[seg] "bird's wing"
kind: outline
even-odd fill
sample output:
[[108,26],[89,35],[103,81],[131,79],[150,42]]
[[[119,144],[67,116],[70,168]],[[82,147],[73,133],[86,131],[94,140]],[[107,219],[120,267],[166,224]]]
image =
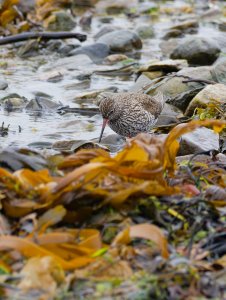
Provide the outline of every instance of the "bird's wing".
[[144,94],[147,97],[143,98],[143,105],[144,109],[151,113],[156,119],[162,111],[165,103],[165,98],[163,94],[164,93],[158,92],[156,95],[152,96],[151,96]]

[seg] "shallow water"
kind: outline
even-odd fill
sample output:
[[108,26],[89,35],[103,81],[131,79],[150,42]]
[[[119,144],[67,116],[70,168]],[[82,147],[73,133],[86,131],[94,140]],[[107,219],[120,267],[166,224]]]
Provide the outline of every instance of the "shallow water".
[[[52,52],[43,51],[44,53],[30,58],[22,59],[15,55],[15,48],[12,46],[0,46],[0,63],[6,62],[8,67],[0,68],[0,72],[10,86],[4,91],[0,91],[0,98],[12,93],[16,93],[30,100],[34,98],[36,92],[42,92],[51,96],[53,101],[72,107],[96,107],[95,101],[91,100],[76,100],[76,97],[85,92],[112,87],[116,87],[120,91],[127,91],[133,84],[135,79],[135,75],[125,77],[113,76],[112,77],[94,74],[96,70],[114,69],[116,66],[95,65],[88,57],[82,55],[63,58],[59,55]],[[8,146],[26,146],[38,142],[47,142],[51,143],[61,140],[88,140],[98,138],[102,121],[100,115],[90,117],[69,113],[71,114],[60,115],[55,112],[54,113],[32,114],[25,111],[19,111],[7,112],[0,106],[0,123],[10,124],[8,136],[0,137],[0,148],[4,148]],[[164,33],[164,31],[178,21],[184,14],[176,16],[168,15],[162,15],[158,18],[147,15],[143,15],[138,18],[130,19],[123,15],[115,16],[111,24],[122,27],[125,29],[133,29],[139,24],[152,24],[156,33],[155,38],[143,41],[143,48],[140,52],[140,59],[135,60],[141,65],[151,59],[159,59],[164,58],[159,47],[160,38]],[[200,24],[199,35],[216,38],[217,35],[226,33],[219,33],[215,24],[204,19]],[[85,32],[88,36],[87,40],[83,45],[89,44],[93,42],[93,35],[98,31],[102,24],[99,20],[101,16],[94,16],[90,32]],[[87,74],[91,74],[90,80],[85,88],[76,86],[75,88],[71,87],[72,84],[83,83],[76,78],[80,74]],[[46,81],[46,79],[53,71],[61,73],[64,79],[55,83]],[[163,6],[169,5],[177,7],[192,1],[163,1]],[[75,32],[82,32],[82,29],[77,26]],[[105,135],[113,132],[107,128]],[[23,129],[19,133],[19,126]],[[72,43],[72,39],[67,42]]]

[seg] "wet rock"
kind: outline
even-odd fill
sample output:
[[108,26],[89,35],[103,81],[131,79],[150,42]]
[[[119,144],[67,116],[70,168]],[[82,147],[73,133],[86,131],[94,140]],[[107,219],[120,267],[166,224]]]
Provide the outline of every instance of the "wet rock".
[[38,91],[34,91],[33,93],[35,97],[41,97],[51,99],[54,97],[50,95],[43,92]]
[[142,47],[142,42],[138,35],[135,32],[127,30],[117,30],[106,34],[98,39],[98,42],[107,44],[112,52],[127,52],[131,51],[135,49],[141,49]]
[[53,12],[51,16],[47,18],[44,22],[44,27],[52,31],[69,31],[73,29],[76,25],[76,23],[71,15],[65,11],[55,11],[57,12]]
[[100,0],[73,0],[73,4],[75,7],[78,6],[84,6],[91,7],[95,6],[95,4]]
[[28,168],[36,171],[47,167],[46,160],[37,153],[33,151],[26,149],[19,149],[21,150],[14,149],[10,149],[10,148],[5,150],[0,153],[0,167],[3,167],[10,170],[11,171],[15,171],[24,168]]
[[80,47],[76,49],[71,51],[69,54],[70,55],[84,54],[88,56],[94,63],[100,63],[102,62],[104,58],[108,56],[110,51],[109,47],[106,44],[102,43],[93,43],[95,44]]
[[39,149],[51,149],[52,147],[52,143],[48,142],[44,142],[40,141],[39,142],[35,142],[28,144],[28,147]]
[[68,141],[61,141],[55,142],[52,146],[53,149],[58,151],[65,152],[74,152],[74,153],[82,149],[92,149],[101,148],[105,150],[108,150],[108,148],[101,145],[97,143],[95,143],[91,141],[79,140],[80,141],[75,140],[72,140]]
[[145,87],[150,86],[152,82],[148,77],[143,74],[136,80],[136,81],[133,86],[128,90],[131,92],[138,92],[140,90],[145,90]]
[[153,71],[149,72],[143,72],[141,73],[147,77],[152,80],[163,76],[166,74],[162,71]]
[[111,65],[115,64],[124,60],[126,60],[129,58],[125,55],[123,54],[113,54],[108,56],[104,59],[103,63],[106,64]]
[[57,52],[63,56],[68,56],[71,51],[81,46],[78,44],[68,44],[64,45],[66,44],[63,45],[59,48]]
[[42,80],[49,82],[54,82],[52,83],[60,82],[63,78],[63,74],[59,71],[55,70],[53,71],[47,72],[42,74],[39,78],[41,80]]
[[178,117],[182,115],[182,112],[177,108],[172,105],[165,103],[164,107],[155,125],[155,127],[162,126],[166,126],[172,124],[179,123]]
[[[151,94],[161,91],[165,96],[168,99],[167,102],[175,106],[183,111],[185,111],[190,102],[198,92],[199,92],[205,87],[201,84],[196,82],[184,83],[182,82],[186,79],[179,77],[167,78],[163,79],[160,85],[155,89],[148,93]],[[184,68],[175,74],[188,76],[192,78],[199,78],[209,80],[213,80],[211,71],[212,71],[211,67],[206,66],[204,67],[192,67]]]
[[211,65],[218,57],[221,50],[220,49],[218,45],[210,39],[201,37],[190,37],[185,39],[173,50],[173,51],[170,56],[171,58],[176,59],[185,59],[187,60],[189,64],[200,65]]
[[183,155],[192,154],[205,151],[214,150],[218,150],[219,148],[219,135],[214,132],[214,131],[209,129],[205,127],[201,128],[199,128],[193,131],[182,136],[180,143],[179,155]]
[[93,63],[91,59],[86,55],[82,54],[74,56],[60,58],[53,62],[51,62],[45,65],[40,67],[39,70],[43,72],[49,72],[50,75],[52,71],[53,69],[54,71],[54,72],[58,69],[63,70],[67,70],[71,71],[81,69],[87,70],[87,66],[90,69]]
[[96,40],[103,36],[104,35],[117,30],[120,30],[121,28],[117,26],[109,25],[105,25],[103,26],[102,26],[98,32],[94,35],[94,39]]
[[104,24],[108,24],[113,22],[112,21],[114,20],[114,18],[110,16],[105,16],[107,17],[103,17],[99,18],[99,21]]
[[[121,150],[126,143],[126,139],[123,137],[117,134],[111,134],[102,138],[101,144],[102,144],[107,147],[110,151],[110,152],[114,152],[113,153],[118,151]],[[98,141],[97,139],[96,141]]]
[[121,76],[123,77],[130,76],[135,73],[135,70],[134,63],[132,63],[121,67],[122,66],[118,66],[110,69],[109,66],[100,68],[99,69],[94,71],[96,75],[108,76],[110,77]]
[[64,45],[62,41],[58,40],[51,40],[47,42],[46,47],[49,51],[56,51],[61,47]]
[[212,68],[213,79],[217,82],[226,84],[226,57],[220,57],[214,64]]
[[173,59],[169,59],[167,60],[160,61],[156,60],[152,61],[146,65],[141,66],[138,71],[138,75],[140,73],[154,71],[162,71],[166,73],[175,72],[176,72],[186,67],[188,67],[188,64],[186,60],[182,59],[172,60]]
[[62,104],[56,103],[47,98],[41,97],[37,97],[34,99],[30,100],[28,104],[27,104],[25,108],[30,111],[54,111],[58,109],[61,105]]
[[4,90],[8,87],[8,83],[6,82],[7,81],[2,78],[0,78],[0,90]]
[[76,96],[75,99],[78,100],[93,100],[97,98],[99,94],[103,93],[104,92],[117,92],[117,88],[115,87],[108,87],[110,88],[100,89],[92,91],[85,92]]
[[216,103],[216,105],[221,105],[226,104],[226,85],[222,84],[216,84],[214,85],[208,85],[193,98],[185,112],[186,117],[187,116],[192,116],[194,112],[194,111],[197,107],[206,108],[209,103]]
[[161,42],[160,43],[159,45],[163,55],[167,57],[169,57],[169,54],[173,52],[174,50],[178,45],[180,41],[180,39],[176,38],[172,38],[170,39],[165,41],[165,40]]
[[149,14],[158,12],[159,8],[159,6],[153,1],[147,1],[149,2],[144,1],[138,4],[140,5],[137,5],[137,12],[140,14]]
[[80,82],[77,82],[65,85],[64,84],[64,89],[69,90],[82,90],[90,88],[91,82],[91,80],[89,79],[87,79]]
[[152,26],[150,25],[139,25],[136,29],[136,33],[138,34],[141,39],[146,39],[153,38],[155,34],[154,35],[154,30]]
[[175,30],[179,30],[183,32],[188,33],[188,30],[192,28],[198,28],[199,26],[199,24],[197,20],[186,20],[186,21],[179,23],[171,27],[170,29]]
[[170,40],[168,39],[180,37],[184,34],[180,31],[182,30],[174,29],[172,29],[168,31],[163,35],[162,39],[163,38],[165,40]]
[[183,34],[192,34],[197,33],[199,25],[198,21],[196,20],[186,20],[173,26],[169,28],[165,34],[164,33],[163,39],[167,40],[171,38],[180,37],[185,35]]
[[38,55],[39,46],[40,46],[38,41],[36,40],[29,40],[21,46],[17,52],[17,55],[22,58],[25,58]]
[[97,6],[97,8],[103,12],[105,12],[108,14],[117,14],[124,13],[128,12],[131,7],[136,7],[137,5],[137,0],[133,0],[129,1],[125,0],[118,0],[116,1],[108,0],[106,1],[100,1]]
[[4,108],[7,110],[20,109],[26,106],[26,104],[28,101],[25,97],[21,97],[20,95],[13,93],[14,94],[10,94],[4,97],[0,100],[0,103],[2,103]]
[[81,17],[79,21],[79,24],[83,30],[89,30],[91,26],[93,14],[93,11],[91,10],[87,11],[86,11]]

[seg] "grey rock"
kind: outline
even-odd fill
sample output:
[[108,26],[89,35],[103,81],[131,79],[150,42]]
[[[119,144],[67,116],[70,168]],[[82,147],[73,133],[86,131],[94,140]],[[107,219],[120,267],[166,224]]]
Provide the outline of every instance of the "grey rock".
[[57,12],[53,12],[51,16],[46,20],[47,24],[47,29],[53,31],[69,31],[75,28],[76,24],[71,14],[70,14],[65,11],[55,11]]
[[140,2],[138,6],[137,4],[137,10],[139,14],[151,14],[153,12],[158,12],[159,8],[158,4],[157,4],[153,1],[147,1],[149,2],[145,1],[138,1]]
[[161,61],[156,60],[152,61],[149,63],[144,65],[139,68],[138,73],[153,71],[164,71],[165,73],[174,72],[178,71],[186,67],[188,67],[188,64],[186,60],[182,59],[175,60],[169,59]]
[[56,51],[61,47],[64,45],[62,41],[58,40],[51,40],[47,42],[47,46],[46,48],[50,51]]
[[73,0],[73,4],[76,8],[76,6],[79,6],[84,7],[82,6],[88,7],[92,7],[99,1],[97,0]]
[[185,59],[187,60],[189,64],[198,65],[211,65],[218,57],[221,51],[218,45],[213,41],[207,38],[199,37],[190,37],[183,40],[179,44],[173,51],[170,56],[171,58],[176,59]]
[[154,31],[153,27],[150,25],[139,25],[136,29],[137,34],[138,34],[141,39],[146,39],[153,38],[155,34]]
[[184,34],[180,31],[182,30],[175,29],[171,29],[171,30],[165,32],[165,33],[162,38],[165,40],[170,40],[168,39],[180,37]]
[[98,42],[101,43],[107,44],[112,52],[127,52],[131,51],[135,49],[141,49],[142,47],[142,42],[140,38],[135,32],[127,30],[117,30],[106,34],[98,39]]
[[166,126],[172,124],[179,123],[177,116],[181,116],[182,114],[182,112],[177,108],[172,105],[165,103],[164,107],[155,125],[156,127],[161,126]]
[[197,20],[186,20],[171,27],[170,29],[175,30],[179,30],[185,32],[187,32],[188,29],[193,28],[198,28],[199,26],[199,24]]
[[[161,85],[158,86],[153,90],[148,93],[151,94],[161,91],[167,99],[168,103],[172,104],[183,111],[185,111],[190,102],[198,92],[199,92],[205,87],[201,84],[196,82],[184,83],[182,82],[186,79],[179,77],[171,77],[173,78],[168,77],[168,78],[162,80]],[[212,78],[211,67],[207,66],[203,67],[192,67],[184,68],[175,74],[180,75],[188,76],[192,78],[199,78],[209,80],[213,80]]]
[[192,154],[205,151],[214,150],[218,150],[219,148],[219,135],[214,132],[214,131],[209,129],[205,127],[203,127],[195,130],[182,136],[180,143],[180,146],[179,155],[185,155]]
[[103,17],[99,18],[99,21],[104,24],[108,24],[112,22],[114,19],[114,18],[110,16],[105,16],[107,17]]
[[88,56],[94,63],[100,63],[102,62],[104,58],[108,56],[110,52],[109,46],[103,43],[93,43],[95,44],[80,47],[70,52],[69,55],[73,55],[84,54]]
[[15,93],[13,93],[3,97],[0,101],[0,103],[2,103],[4,108],[7,110],[20,109],[24,107],[28,101],[25,97],[21,97],[21,96]]
[[219,57],[219,58],[214,64],[212,68],[212,71],[213,79],[217,82],[226,84],[226,57]]
[[193,98],[185,112],[186,117],[187,116],[192,116],[192,115],[197,107],[206,108],[209,103],[214,103],[224,106],[222,105],[226,104],[226,85],[222,84],[216,84],[214,85],[209,85],[207,86],[202,90]]
[[103,36],[104,35],[117,30],[120,30],[121,28],[117,26],[111,25],[105,25],[103,26],[102,26],[98,32],[94,35],[94,39],[96,40]]
[[25,108],[30,111],[52,111],[56,110],[62,105],[58,103],[56,103],[48,98],[41,97],[37,97],[34,99],[30,100],[28,104],[27,104]]
[[34,170],[38,170],[43,169],[47,167],[47,164],[44,158],[40,155],[39,154],[28,149],[23,149],[21,150],[17,149],[9,148],[7,149],[6,149],[0,153],[0,161],[3,166],[8,169],[14,171],[24,168],[28,168]]
[[150,85],[152,82],[148,77],[142,74],[136,81],[133,86],[128,90],[131,92],[137,92],[141,90],[145,90],[145,87]]
[[34,91],[33,94],[35,97],[41,97],[51,99],[53,96],[50,95],[40,91]]
[[[123,137],[117,134],[111,134],[104,137],[103,138],[101,142],[101,144],[105,146],[109,149],[111,153],[113,153],[117,152],[123,148],[123,145],[124,147],[126,143],[126,139]],[[93,140],[98,142],[98,139]]]
[[0,90],[4,90],[8,87],[8,83],[6,82],[7,81],[1,78],[0,81]]
[[62,45],[58,50],[57,52],[61,54],[61,56],[66,56],[70,55],[70,52],[75,49],[81,46],[78,44],[65,44],[67,45]]

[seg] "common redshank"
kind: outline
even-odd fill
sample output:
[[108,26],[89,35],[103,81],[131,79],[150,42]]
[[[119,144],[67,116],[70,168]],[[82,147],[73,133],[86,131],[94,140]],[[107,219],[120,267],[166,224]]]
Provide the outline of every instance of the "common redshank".
[[150,130],[156,122],[164,106],[164,97],[162,93],[152,96],[143,93],[127,92],[123,92],[121,93],[105,93],[100,96],[99,104],[99,108],[103,118],[103,123],[101,133],[99,139],[100,143],[105,129],[107,123],[111,129],[118,134],[125,137],[133,137],[142,132],[149,132]]

